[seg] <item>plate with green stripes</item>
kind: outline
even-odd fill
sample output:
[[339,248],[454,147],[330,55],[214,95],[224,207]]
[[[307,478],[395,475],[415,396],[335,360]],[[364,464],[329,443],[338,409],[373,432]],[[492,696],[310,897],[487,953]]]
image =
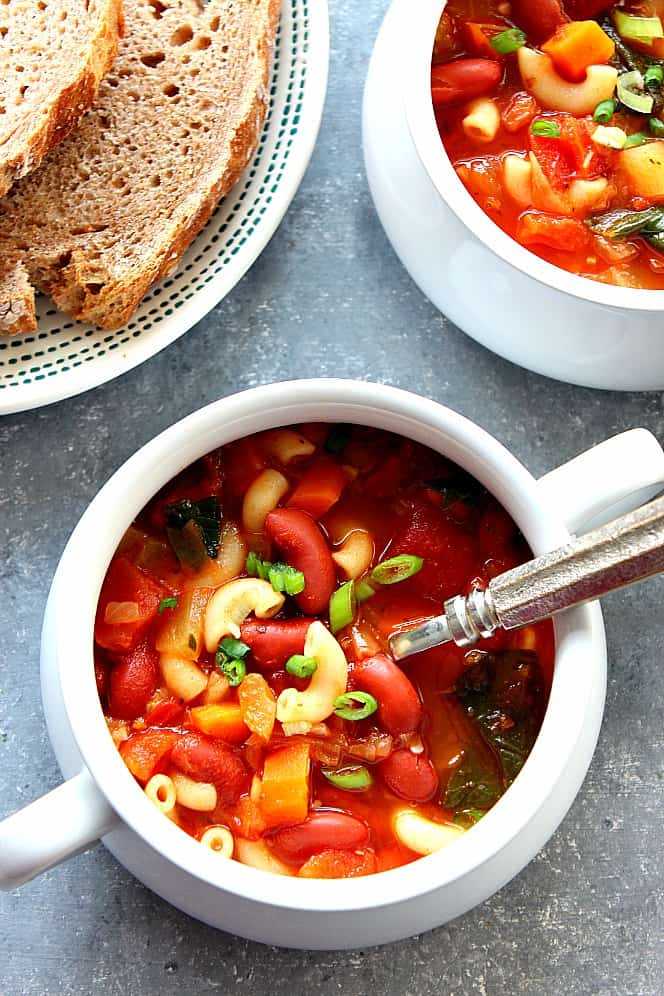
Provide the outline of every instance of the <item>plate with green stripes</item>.
[[318,132],[326,92],[329,50],[328,14],[326,0],[284,0],[275,45],[267,116],[255,157],[183,257],[176,272],[152,288],[126,326],[113,332],[75,321],[54,309],[47,297],[38,298],[38,332],[0,339],[0,414],[26,410],[68,398],[106,382],[145,361],[191,328],[228,294],[264,249],[286,212],[308,165]]

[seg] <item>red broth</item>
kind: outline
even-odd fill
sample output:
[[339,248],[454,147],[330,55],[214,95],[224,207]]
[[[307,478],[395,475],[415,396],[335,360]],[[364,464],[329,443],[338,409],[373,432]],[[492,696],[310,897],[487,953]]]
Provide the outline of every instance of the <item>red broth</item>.
[[[663,0],[642,0],[611,4],[596,0],[512,0],[450,0],[442,16],[433,55],[432,93],[440,135],[457,174],[477,203],[500,228],[538,256],[572,273],[607,283],[643,289],[664,289],[664,238],[657,231],[664,223],[664,90],[661,79],[664,55],[664,34],[648,41],[628,37],[638,23],[628,18],[652,16],[662,24]],[[616,86],[636,71],[636,81],[625,86],[645,102],[643,113],[618,100]],[[580,94],[598,65],[607,75],[587,107],[579,107]],[[511,47],[504,32],[521,29],[520,49],[501,54],[495,48]],[[520,60],[538,58],[532,76]],[[480,107],[480,122],[474,126],[470,111]],[[543,73],[553,82],[542,90]]]
[[[440,613],[443,599],[487,584],[491,577],[529,558],[527,545],[509,516],[477,482],[438,454],[401,437],[368,428],[311,424],[259,434],[222,447],[186,470],[151,501],[128,530],[111,563],[100,596],[95,627],[95,667],[100,697],[111,735],[131,773],[153,801],[191,836],[248,864],[285,874],[320,878],[362,875],[406,864],[425,852],[421,840],[399,831],[398,813],[413,811],[454,835],[472,827],[496,802],[516,776],[535,740],[544,714],[553,668],[553,635],[549,622],[512,634],[501,633],[468,653],[452,645],[426,652],[398,666],[389,655],[388,637],[406,624]],[[227,632],[207,650],[204,639],[214,604],[250,573],[279,607],[269,618],[257,619],[250,611],[240,626],[238,642]],[[328,668],[332,646],[342,684],[322,713],[299,722],[274,716],[286,696],[311,689],[319,676],[311,667]],[[319,659],[302,661],[313,623],[318,624]],[[347,600],[350,573],[357,605]],[[357,697],[337,701],[346,690]]]

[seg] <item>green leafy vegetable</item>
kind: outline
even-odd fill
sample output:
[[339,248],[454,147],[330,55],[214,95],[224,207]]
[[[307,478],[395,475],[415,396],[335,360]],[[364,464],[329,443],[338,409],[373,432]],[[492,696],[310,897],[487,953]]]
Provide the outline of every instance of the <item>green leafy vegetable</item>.
[[352,432],[352,426],[347,424],[337,424],[332,429],[325,443],[325,449],[330,453],[337,455],[341,454],[348,444],[351,438]]
[[235,687],[239,685],[246,675],[246,665],[243,659],[250,651],[250,647],[238,639],[227,637],[220,642],[215,658],[216,666],[226,677],[230,686]]
[[592,231],[609,239],[623,239],[637,234],[660,232],[664,231],[664,208],[652,207],[641,211],[632,211],[625,209],[617,209],[587,219],[586,223]]
[[166,507],[166,532],[176,554],[181,563],[197,568],[205,558],[216,559],[219,549],[221,530],[221,514],[218,500],[214,495],[197,501],[186,499]]
[[165,597],[161,602],[158,608],[158,614],[160,615],[167,609],[173,609],[177,607],[178,603],[177,597]]
[[246,558],[245,569],[248,575],[269,581],[275,591],[285,593],[289,595],[297,595],[305,589],[305,581],[304,574],[286,563],[280,562],[271,563],[263,560],[257,552],[251,551]]

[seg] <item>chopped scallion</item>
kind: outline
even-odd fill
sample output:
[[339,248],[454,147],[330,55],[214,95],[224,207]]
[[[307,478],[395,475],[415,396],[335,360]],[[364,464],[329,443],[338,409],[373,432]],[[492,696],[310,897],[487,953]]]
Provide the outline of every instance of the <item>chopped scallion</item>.
[[616,101],[612,99],[608,99],[600,102],[596,107],[593,114],[593,120],[600,125],[606,125],[614,115],[616,110]]
[[652,136],[646,133],[638,132],[627,136],[627,138],[624,147],[626,149],[639,146],[651,140]]
[[641,16],[631,15],[616,9],[613,13],[614,23],[619,34],[623,39],[645,42],[664,37],[664,32],[660,18],[656,16]]
[[591,137],[593,142],[598,145],[611,149],[618,150],[624,148],[627,140],[627,135],[625,131],[618,127],[607,127],[600,124],[595,130]]
[[408,579],[420,571],[424,562],[422,558],[414,555],[402,554],[381,562],[371,571],[370,580],[383,585],[390,585]]
[[659,138],[664,137],[664,121],[651,115],[648,122],[648,126],[651,134]]
[[221,640],[216,654],[215,661],[217,668],[223,673],[231,687],[237,687],[242,681],[246,675],[246,665],[243,659],[250,651],[250,646],[237,639],[228,637]]
[[498,54],[505,55],[511,54],[515,52],[526,44],[527,38],[524,32],[517,28],[510,28],[493,36],[490,40],[490,45]]
[[356,614],[357,603],[355,593],[355,586],[353,581],[349,581],[340,586],[333,594],[330,599],[329,608],[330,628],[334,634],[352,622]]
[[619,75],[617,85],[617,94],[619,102],[626,107],[639,113],[651,114],[654,104],[654,99],[651,94],[645,92],[643,75],[636,69]]
[[555,121],[540,119],[535,119],[531,125],[531,133],[537,137],[552,138],[559,138],[561,134],[559,125]]
[[285,668],[288,673],[299,678],[310,678],[316,671],[318,666],[316,658],[312,657],[307,657],[303,655],[297,654],[291,656],[286,663]]
[[659,89],[664,81],[664,70],[661,65],[655,64],[651,64],[646,70],[644,74],[644,84],[647,89]]
[[161,602],[158,608],[158,614],[160,615],[167,609],[173,609],[177,607],[178,603],[177,597],[165,597]]
[[256,551],[251,551],[246,558],[245,569],[248,575],[269,581],[275,591],[285,593],[289,595],[297,595],[305,589],[305,581],[304,574],[291,566],[282,562],[272,563],[263,560]]
[[[334,713],[341,718],[348,720],[356,721],[364,719],[376,712],[378,708],[378,702],[371,694],[361,691],[352,691],[339,696],[334,703]],[[356,707],[355,703],[359,704],[359,708]]]
[[329,782],[339,788],[351,791],[360,791],[370,787],[373,783],[373,778],[367,767],[361,766],[351,766],[344,768],[335,770],[324,768],[321,769],[323,774]]
[[356,601],[359,603],[363,602],[374,596],[376,592],[375,588],[366,579],[362,579],[355,582],[354,590]]

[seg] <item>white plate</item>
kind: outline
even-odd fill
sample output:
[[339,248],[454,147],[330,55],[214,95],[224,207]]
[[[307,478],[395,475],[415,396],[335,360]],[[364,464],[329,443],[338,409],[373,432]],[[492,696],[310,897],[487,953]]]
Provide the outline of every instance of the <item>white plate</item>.
[[235,286],[264,248],[283,217],[301,181],[316,140],[326,92],[329,51],[327,0],[284,0],[275,48],[268,114],[256,156],[184,256],[176,273],[152,288],[127,326],[111,333],[73,320],[52,308],[45,297],[38,300],[39,332],[0,340],[0,414],[35,408],[72,396],[106,382],[142,363],[187,331],[206,314]]

